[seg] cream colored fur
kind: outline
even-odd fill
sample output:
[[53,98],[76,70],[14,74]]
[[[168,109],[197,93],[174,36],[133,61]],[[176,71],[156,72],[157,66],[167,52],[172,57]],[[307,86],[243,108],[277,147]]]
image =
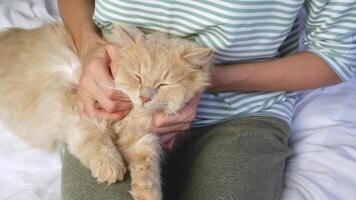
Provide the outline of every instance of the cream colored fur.
[[[0,120],[10,130],[35,147],[53,150],[61,143],[66,143],[70,152],[74,155],[87,167],[91,170],[92,174],[100,182],[106,182],[110,184],[123,179],[127,167],[131,173],[132,181],[132,196],[138,200],[158,200],[162,199],[160,177],[160,162],[161,148],[158,136],[152,133],[152,115],[156,112],[175,113],[191,98],[198,92],[203,90],[209,83],[210,62],[212,53],[210,49],[200,48],[194,43],[183,39],[175,38],[161,33],[143,34],[139,29],[118,26],[114,26],[109,32],[103,34],[108,41],[119,45],[117,54],[121,58],[117,60],[118,72],[114,76],[116,89],[123,91],[129,96],[134,105],[132,110],[123,120],[114,123],[100,119],[80,119],[78,112],[78,99],[76,93],[76,87],[78,80],[75,71],[81,69],[74,45],[69,34],[61,24],[51,24],[40,28],[31,30],[12,29],[0,33]],[[148,97],[152,100],[144,104],[140,100],[139,95]]]

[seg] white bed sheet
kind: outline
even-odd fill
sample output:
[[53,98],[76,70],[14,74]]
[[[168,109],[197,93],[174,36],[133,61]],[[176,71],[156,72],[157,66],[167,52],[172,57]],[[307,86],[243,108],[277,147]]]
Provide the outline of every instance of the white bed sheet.
[[[286,168],[285,187],[282,200],[351,200],[356,199],[356,146],[356,78],[352,81],[332,87],[306,92],[298,106],[296,116],[292,126],[293,133],[291,143],[294,153],[289,160]],[[0,200],[60,200],[60,175],[61,162],[59,153],[50,154],[31,149],[21,141],[0,127]],[[31,28],[59,18],[55,0],[0,0],[0,28],[15,27]]]
[[1,129],[0,134],[0,200],[60,200],[61,161],[59,153],[51,154],[36,150],[29,147],[17,138],[3,129]]
[[285,182],[285,190],[283,195],[283,199],[288,200],[356,200],[356,93],[356,77],[353,80],[339,85],[322,89],[307,92],[297,108],[296,115],[292,126],[293,134],[291,140],[291,146],[293,149],[293,154],[289,161],[286,169]]
[[0,28],[16,27],[27,28],[31,28],[39,26],[44,23],[56,20],[59,17],[58,12],[57,4],[56,0],[0,0]]
[[[30,148],[17,138],[2,128],[0,123],[0,200],[61,200],[60,192],[61,174],[61,161],[59,153],[50,154]],[[58,18],[56,1],[50,0],[0,0],[0,29],[12,27],[32,28],[42,25],[43,23],[53,21]]]

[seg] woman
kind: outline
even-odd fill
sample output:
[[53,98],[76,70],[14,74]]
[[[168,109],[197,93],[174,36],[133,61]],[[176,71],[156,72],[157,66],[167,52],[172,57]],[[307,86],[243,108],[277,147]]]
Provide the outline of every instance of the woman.
[[[105,28],[112,22],[132,25],[144,28],[163,31],[184,37],[190,37],[198,42],[215,50],[215,67],[212,86],[202,95],[196,95],[179,114],[179,118],[161,115],[155,116],[156,133],[161,135],[163,143],[169,149],[164,167],[163,183],[165,199],[203,200],[230,199],[277,199],[281,197],[284,163],[291,151],[288,147],[289,127],[293,114],[293,109],[299,94],[293,91],[329,86],[347,80],[353,76],[356,70],[356,38],[356,0],[341,1],[332,0],[260,1],[251,0],[221,1],[190,1],[98,0],[94,1],[86,0],[59,0],[59,7],[64,22],[72,34],[79,53],[84,70],[78,89],[81,102],[81,114],[86,116],[120,120],[129,112],[131,105],[122,94],[92,86],[91,81],[99,81],[112,84],[110,60],[117,59],[110,53],[114,47],[101,38],[99,30]],[[105,185],[97,184],[88,171],[66,152],[64,156],[63,169],[63,199],[130,199],[128,192],[130,179],[109,187]],[[308,12],[306,44],[307,50],[303,52],[298,52],[298,12],[304,4]],[[100,104],[103,109],[98,109],[96,104]],[[178,133],[180,138],[175,142]]]

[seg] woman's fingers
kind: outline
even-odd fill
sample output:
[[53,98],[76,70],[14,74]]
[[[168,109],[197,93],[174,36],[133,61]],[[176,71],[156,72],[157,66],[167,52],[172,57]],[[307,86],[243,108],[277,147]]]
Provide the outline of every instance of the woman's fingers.
[[162,127],[177,124],[181,123],[185,123],[193,121],[195,117],[195,112],[196,108],[192,106],[191,105],[190,101],[189,103],[185,105],[182,109],[175,114],[168,115],[163,113],[159,113],[158,112],[157,117],[153,118],[155,119],[155,126],[160,127]]
[[160,136],[160,139],[161,143],[165,148],[170,149],[173,147],[177,136],[180,134],[182,134],[182,132],[173,132],[175,133],[170,133]]
[[103,118],[116,121],[121,119],[128,114],[129,110],[130,110],[132,105],[131,102],[127,101],[112,101],[113,106],[113,110],[115,110],[115,112],[108,112],[104,109],[102,105],[98,105],[98,101],[93,100],[98,97],[92,97],[91,93],[84,88],[80,89],[82,90],[78,90],[78,94],[80,99],[79,110],[79,111],[81,115],[82,116],[86,115],[90,117],[96,117]]
[[164,127],[178,124],[185,123],[189,123],[193,121],[195,119],[196,115],[196,108],[190,105],[190,103],[188,103],[188,104],[175,114],[168,115],[164,113],[157,113],[154,117],[154,126],[157,127]]
[[160,136],[160,140],[162,144],[166,143],[174,137],[176,137],[178,133],[176,132],[172,132],[174,133],[168,133],[164,135],[162,135]]
[[114,85],[113,72],[111,68],[112,63],[116,63],[117,53],[117,49],[115,45],[107,44],[101,44],[90,49],[81,56],[81,60],[84,70],[78,86],[78,93],[80,102],[79,109],[81,116],[98,117],[113,120],[120,120],[128,113],[132,106],[130,99],[123,93],[115,90]]
[[185,124],[189,123],[189,124],[193,121],[195,117],[195,113],[185,114],[187,113],[178,113],[175,115],[168,115],[163,113],[159,113],[154,116],[154,126],[157,128],[162,128],[172,126],[176,126],[181,124]]
[[[187,130],[191,127],[191,123],[192,123],[196,116],[197,107],[199,103],[202,94],[198,94],[200,95],[197,95],[183,107],[183,109],[176,114],[174,115],[167,115],[163,113],[158,113],[154,115],[154,133],[155,133],[162,136],[161,137],[170,133],[179,132],[183,132]],[[168,144],[172,145],[172,141]]]
[[[118,112],[121,111],[126,110],[131,108],[131,103],[129,100],[125,99],[125,101],[121,101],[113,100],[107,97],[100,86],[90,79],[90,77],[82,77],[80,83],[82,86],[81,90],[87,90],[86,94],[82,94],[88,96],[98,102],[101,108],[110,113]],[[84,103],[86,108],[89,104],[88,101],[89,101],[87,97],[87,103]],[[119,94],[116,94],[122,98],[123,98],[123,95]]]
[[118,111],[120,110],[116,110],[116,106],[114,102],[108,98],[107,97],[98,85],[93,81],[91,83],[87,83],[85,84],[85,88],[88,92],[91,98],[95,99],[103,109],[104,109],[108,112],[113,112]]
[[96,115],[96,117],[102,118],[114,121],[118,121],[122,119],[128,114],[130,110],[124,110],[119,112],[111,113],[106,112],[101,110],[101,111],[99,110]]
[[163,148],[164,147],[169,150],[172,149],[175,143],[176,139],[176,137],[172,138],[170,140],[163,144]]
[[162,113],[157,113],[154,117],[154,126],[157,127],[163,127],[184,123],[190,123],[195,119],[196,115],[196,110],[200,100],[201,96],[200,94],[191,99],[180,111],[179,111],[175,114],[169,115]]
[[191,124],[192,123],[179,123],[181,124],[177,124],[164,127],[156,128],[154,128],[153,132],[157,134],[161,135],[174,132],[181,132],[185,131],[190,128]]
[[86,67],[85,72],[86,72],[83,76],[81,80],[81,85],[85,87],[87,91],[89,91],[90,95],[99,103],[101,107],[105,109],[106,111],[111,113],[120,111],[125,107],[127,110],[127,106],[119,104],[112,100],[118,100],[130,102],[129,98],[124,94],[114,89],[114,81],[112,76],[108,67],[109,57],[106,62],[102,59],[94,58],[90,64]]
[[[91,117],[95,117],[102,118],[115,121],[121,120],[123,118],[129,113],[130,109],[121,109],[121,111],[112,113],[110,113],[102,109],[96,105],[94,105],[98,102],[95,102],[92,98],[88,97],[84,97],[82,101],[79,105],[79,110],[81,117],[85,117],[86,116]],[[120,104],[122,107],[121,103]]]
[[90,117],[94,117],[96,114],[97,113],[96,104],[95,99],[94,101],[91,97],[90,99],[89,93],[84,89],[80,89],[82,90],[78,90],[78,94],[81,104],[79,104],[80,113],[82,116],[86,115]]

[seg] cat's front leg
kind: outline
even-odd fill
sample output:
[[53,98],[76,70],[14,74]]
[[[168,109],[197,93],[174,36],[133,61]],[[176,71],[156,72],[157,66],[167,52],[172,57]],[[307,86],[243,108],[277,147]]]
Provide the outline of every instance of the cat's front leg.
[[147,134],[142,137],[133,145],[123,151],[126,161],[127,159],[132,180],[131,186],[131,193],[135,200],[161,200],[162,198],[161,186],[160,167],[160,161],[162,149],[161,148],[158,136],[151,134]]
[[96,177],[98,182],[107,182],[109,185],[117,181],[123,180],[126,170],[125,164],[121,156],[112,140],[110,136],[110,129],[105,121],[90,119],[86,120],[81,120],[76,126],[70,133],[67,138],[67,142],[69,151],[79,159],[84,165],[90,169],[93,176]]

